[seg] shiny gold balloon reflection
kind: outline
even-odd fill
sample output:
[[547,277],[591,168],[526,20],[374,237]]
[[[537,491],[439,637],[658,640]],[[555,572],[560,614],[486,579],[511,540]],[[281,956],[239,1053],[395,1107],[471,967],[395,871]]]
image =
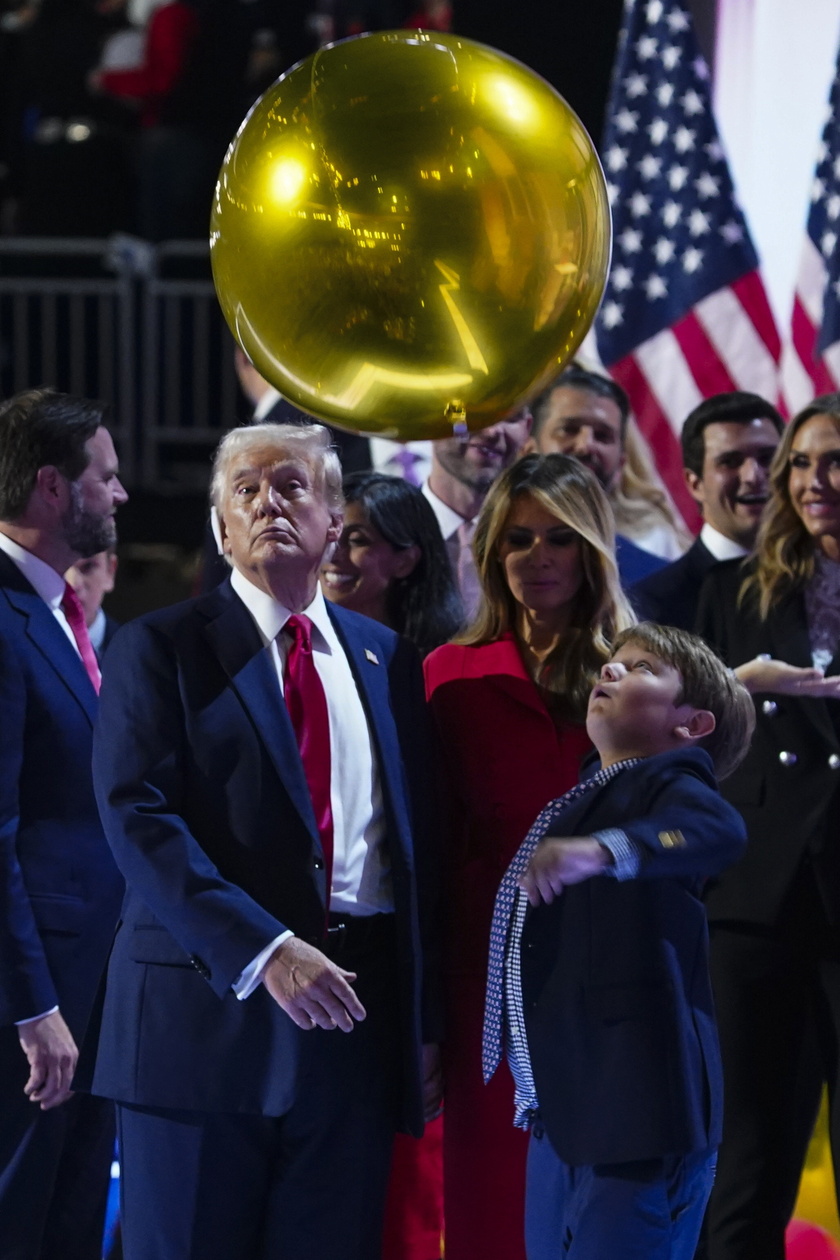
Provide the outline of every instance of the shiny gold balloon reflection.
[[211,259],[218,298],[235,336],[261,373],[299,407],[343,427],[404,439],[450,436],[454,422],[481,429],[517,406],[576,351],[594,316],[606,278],[610,248],[610,219],[603,175],[591,142],[573,111],[543,79],[501,53],[455,36],[401,30],[362,36],[322,49],[276,82],[255,105],[235,136],[220,173],[211,220]]

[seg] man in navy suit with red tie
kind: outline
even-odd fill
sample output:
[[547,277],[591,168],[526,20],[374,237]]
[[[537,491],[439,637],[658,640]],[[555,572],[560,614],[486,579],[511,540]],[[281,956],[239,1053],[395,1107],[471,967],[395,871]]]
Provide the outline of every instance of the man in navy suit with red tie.
[[379,624],[324,602],[318,584],[319,565],[342,525],[341,469],[323,426],[259,425],[229,433],[216,454],[212,491],[231,577],[208,595],[135,621],[119,631],[107,654],[93,773],[105,831],[129,887],[100,1009],[78,1082],[117,1102],[125,1260],[327,1260],[376,1260],[394,1129],[422,1130],[424,1078],[428,1111],[435,1107],[435,1047],[437,1031],[429,931],[434,874],[425,816],[430,795],[420,663],[410,645]]
[[92,788],[91,749],[100,673],[79,602],[62,575],[73,564],[115,544],[114,512],[127,497],[118,479],[116,454],[98,405],[43,389],[20,394],[0,406],[0,1257],[4,1260],[99,1260],[113,1148],[113,1108],[99,1099],[70,1095],[71,1077],[120,908],[122,882],[103,835]]

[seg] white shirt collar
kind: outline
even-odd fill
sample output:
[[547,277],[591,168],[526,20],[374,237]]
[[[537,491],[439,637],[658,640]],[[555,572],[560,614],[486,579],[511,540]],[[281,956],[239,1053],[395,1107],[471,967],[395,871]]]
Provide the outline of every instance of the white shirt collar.
[[700,540],[718,562],[744,557],[749,554],[747,549],[726,536],[709,524],[704,522],[700,534]]
[[[281,631],[293,613],[276,599],[259,588],[234,566],[231,571],[231,585],[253,618],[266,646],[273,641]],[[311,621],[317,633],[313,637],[313,649],[332,652],[338,645],[338,640],[330,618],[321,588],[317,584],[315,595],[309,606],[302,611]]]
[[425,480],[421,488],[422,492],[434,510],[444,540],[448,541],[465,522],[465,518],[456,512],[440,499],[430,488],[428,480]]
[[281,398],[281,394],[275,388],[270,386],[260,398],[254,408],[252,419],[252,423],[257,423],[263,420],[273,407]]
[[46,604],[53,610],[60,607],[65,588],[65,579],[55,569],[0,531],[0,548],[12,561]]

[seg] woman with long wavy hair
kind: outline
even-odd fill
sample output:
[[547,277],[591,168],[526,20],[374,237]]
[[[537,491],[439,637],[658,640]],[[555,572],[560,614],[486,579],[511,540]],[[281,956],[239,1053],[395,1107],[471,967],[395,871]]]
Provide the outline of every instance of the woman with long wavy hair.
[[791,1214],[822,1082],[829,1085],[835,1162],[840,1150],[840,704],[840,430],[840,393],[820,396],[789,422],[771,468],[771,491],[753,560],[716,565],[707,579],[700,602],[699,630],[756,695],[757,729],[749,754],[722,789],[747,822],[749,842],[745,857],[710,886],[706,899],[711,931],[711,963],[724,1066],[724,1137],[707,1217],[709,1260],[733,1255],[783,1257],[785,1227]]
[[525,1134],[513,1128],[513,1087],[508,1073],[499,1071],[487,1088],[482,1081],[480,1051],[490,923],[498,883],[529,827],[544,805],[573,786],[589,744],[583,725],[590,686],[609,653],[612,637],[635,619],[619,588],[614,552],[614,527],[610,507],[596,477],[575,459],[555,454],[526,456],[507,470],[488,493],[475,532],[474,552],[484,596],[475,622],[456,642],[437,649],[425,660],[427,690],[441,740],[448,815],[445,884],[445,974],[446,1002],[444,1170],[446,1260],[524,1260]]

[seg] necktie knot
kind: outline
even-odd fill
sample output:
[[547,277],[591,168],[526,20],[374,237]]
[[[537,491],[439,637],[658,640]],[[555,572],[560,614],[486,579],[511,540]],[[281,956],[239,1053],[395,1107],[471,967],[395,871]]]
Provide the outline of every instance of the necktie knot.
[[291,616],[284,627],[292,636],[300,650],[308,654],[312,652],[312,621],[306,616],[301,614]]

